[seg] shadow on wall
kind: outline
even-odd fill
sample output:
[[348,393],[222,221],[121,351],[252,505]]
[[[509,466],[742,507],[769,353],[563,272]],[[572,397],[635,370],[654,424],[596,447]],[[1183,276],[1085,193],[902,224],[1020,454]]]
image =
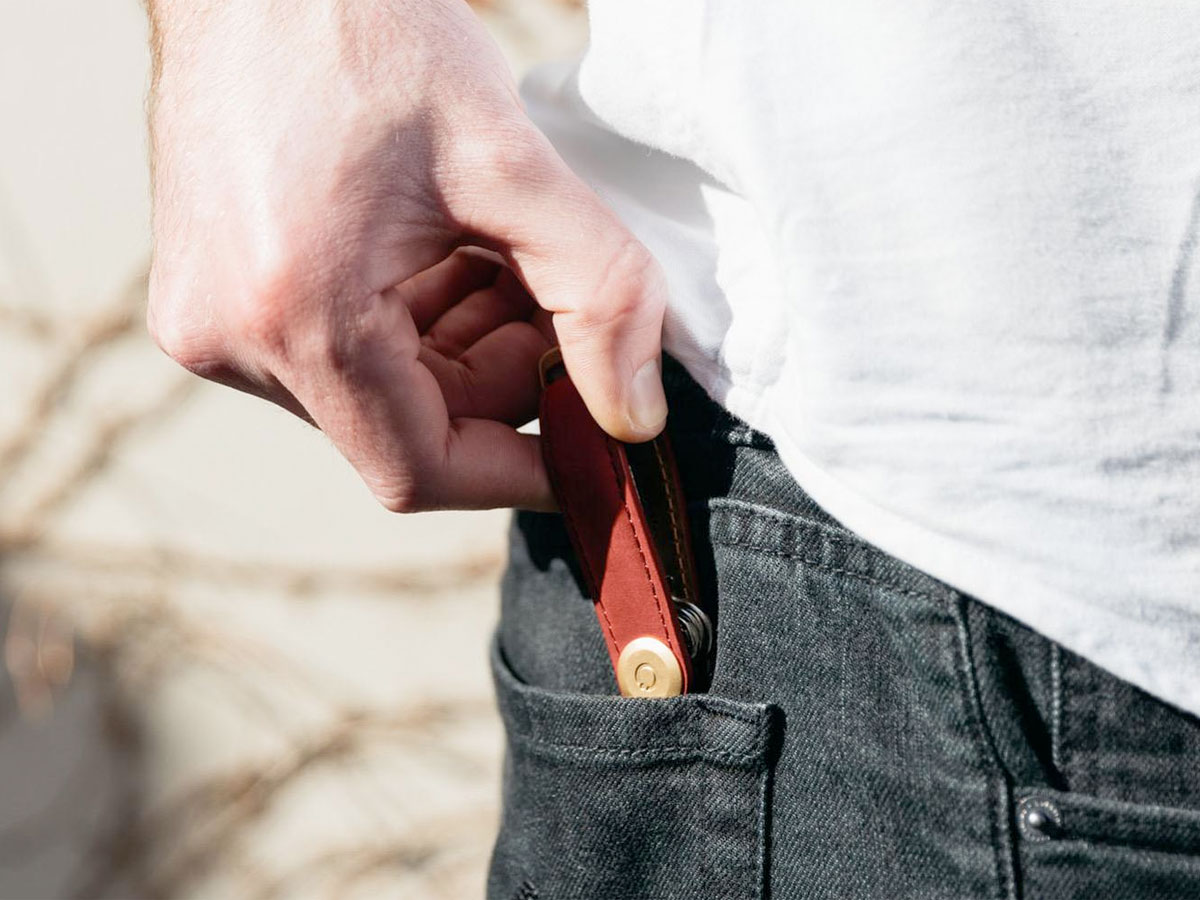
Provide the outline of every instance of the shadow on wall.
[[[73,540],[53,528],[57,516],[106,473],[128,439],[180,412],[203,383],[185,372],[173,372],[123,409],[78,410],[99,361],[127,341],[144,345],[145,277],[138,277],[113,304],[82,320],[0,320],[0,335],[15,328],[39,347],[43,362],[28,396],[15,398],[17,424],[0,434],[0,633],[5,636],[0,674],[0,897],[175,897],[193,894],[215,876],[237,882],[239,896],[286,897],[316,881],[338,895],[373,879],[393,886],[411,883],[426,896],[461,896],[463,880],[479,879],[493,832],[496,752],[490,698],[484,689],[444,697],[400,696],[376,705],[348,698],[273,642],[271,634],[252,635],[190,607],[184,599],[199,586],[221,595],[253,591],[298,605],[326,597],[372,596],[406,616],[438,597],[448,616],[461,618],[494,583],[500,561],[491,547],[452,566],[345,570],[280,562],[224,559],[155,543],[139,546]],[[351,795],[372,780],[406,788],[425,779],[430,768],[450,771],[474,793],[401,828],[378,826],[373,840],[350,840],[348,849],[303,847],[280,867],[255,858],[265,822],[285,823],[300,816],[292,803],[324,778],[334,795]],[[162,696],[171,692],[230,712],[244,730],[255,724],[271,734],[270,751],[214,761],[198,776],[166,792],[162,787],[163,742],[190,738],[163,734]],[[72,452],[55,457],[60,419],[72,419]],[[345,814],[320,796],[314,803],[334,822]],[[297,696],[308,705],[305,718],[290,716]]]
[[6,800],[0,807],[0,894],[8,898],[129,897],[135,883],[122,877],[124,867],[136,852],[130,844],[135,830],[129,827],[138,806],[140,752],[138,732],[132,713],[115,688],[111,659],[86,653],[76,657],[74,637],[63,617],[0,597],[0,614],[9,622],[4,647],[6,664],[0,675],[0,793]]

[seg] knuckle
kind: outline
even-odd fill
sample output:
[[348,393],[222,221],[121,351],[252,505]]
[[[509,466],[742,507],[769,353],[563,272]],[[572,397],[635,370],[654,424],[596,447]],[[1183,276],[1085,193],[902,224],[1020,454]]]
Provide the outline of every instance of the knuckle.
[[264,351],[283,351],[286,347],[286,337],[297,313],[297,299],[300,295],[298,280],[291,268],[282,266],[261,271],[250,277],[244,288],[229,298],[223,317],[225,327],[235,341],[248,343]]
[[656,260],[640,242],[630,236],[615,249],[604,267],[600,282],[593,291],[589,292],[587,300],[574,317],[579,328],[588,331],[602,330],[618,323],[637,322],[646,319],[658,319],[665,307],[665,285]]
[[436,455],[429,455],[410,446],[390,455],[386,468],[376,468],[374,477],[368,479],[368,486],[378,502],[389,512],[404,514],[432,511],[446,508],[446,495],[443,489],[444,464],[439,462]]
[[379,502],[387,511],[398,514],[408,514],[423,511],[406,495],[395,495],[387,494],[382,496],[376,495]]
[[402,316],[377,293],[365,298],[354,296],[341,297],[334,312],[319,315],[307,328],[307,352],[309,362],[338,377],[351,382],[374,379],[389,368],[400,357],[414,356],[419,352],[420,338],[396,320]]
[[661,298],[660,281],[662,277],[656,260],[645,246],[630,235],[618,247],[605,270],[606,286],[618,285],[622,288],[613,293],[623,297],[628,310],[652,303]]
[[536,180],[552,158],[543,139],[529,126],[514,123],[462,138],[456,143],[454,167],[463,182],[507,185]]
[[171,359],[188,370],[195,371],[202,370],[216,361],[210,349],[211,343],[206,329],[197,325],[193,316],[187,314],[183,305],[179,303],[166,301],[161,294],[152,293],[147,309],[146,324],[147,330],[154,343]]
[[418,490],[414,482],[411,481],[373,490],[374,495],[380,504],[388,511],[400,514],[407,514],[426,511],[431,508],[428,504],[428,497],[423,495],[422,491]]

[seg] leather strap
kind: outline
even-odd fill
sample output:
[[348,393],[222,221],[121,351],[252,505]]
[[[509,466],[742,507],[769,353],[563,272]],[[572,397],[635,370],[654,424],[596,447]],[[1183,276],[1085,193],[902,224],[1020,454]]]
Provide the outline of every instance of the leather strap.
[[679,620],[680,606],[696,602],[696,581],[682,491],[666,434],[646,444],[626,445],[608,436],[593,420],[555,350],[542,359],[543,391],[540,408],[542,447],[550,479],[596,610],[614,668],[627,645],[640,638],[651,637],[666,644],[682,672],[682,692],[694,689],[707,666],[707,647],[700,666],[694,666],[689,647],[697,646],[693,628],[685,636]]

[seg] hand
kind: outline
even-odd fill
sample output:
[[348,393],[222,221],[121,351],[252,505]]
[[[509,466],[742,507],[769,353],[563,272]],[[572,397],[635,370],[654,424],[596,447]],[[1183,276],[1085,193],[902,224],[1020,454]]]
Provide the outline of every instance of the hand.
[[658,365],[666,286],[654,260],[589,189],[575,177],[524,114],[505,60],[462,0],[309,0],[305,2],[157,0],[151,8],[156,60],[151,109],[154,173],[154,250],[148,319],[151,332],[170,357],[206,377],[267,398],[314,423],[330,437],[386,508],[398,511],[509,506],[551,510],[554,505],[536,439],[514,429],[536,415],[538,357],[555,339],[591,413],[606,431],[623,440],[646,440],[661,430],[667,412]]

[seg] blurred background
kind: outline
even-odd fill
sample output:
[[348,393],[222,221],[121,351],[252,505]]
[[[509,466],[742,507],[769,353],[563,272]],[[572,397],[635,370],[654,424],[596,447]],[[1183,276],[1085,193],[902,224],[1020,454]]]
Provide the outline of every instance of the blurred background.
[[[481,897],[497,809],[502,737],[492,706],[485,647],[495,618],[507,512],[398,516],[383,511],[322,436],[266,403],[196,380],[160,356],[143,331],[149,209],[144,104],[148,75],[145,20],[139,0],[42,0],[0,4],[0,594],[0,898],[187,897]],[[519,73],[538,60],[576,54],[586,39],[584,12],[575,0],[480,0],[474,4]]]

